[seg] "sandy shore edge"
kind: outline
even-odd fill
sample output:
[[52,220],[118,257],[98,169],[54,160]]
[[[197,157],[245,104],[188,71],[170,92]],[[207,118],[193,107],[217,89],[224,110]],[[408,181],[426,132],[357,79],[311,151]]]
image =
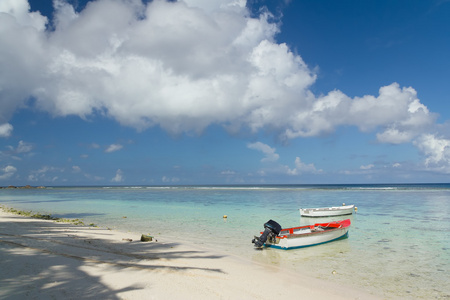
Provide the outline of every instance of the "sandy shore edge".
[[221,253],[175,242],[160,241],[156,242],[140,242],[140,234],[127,233],[103,228],[76,225],[24,217],[6,212],[0,209],[0,299],[44,299],[62,297],[66,299],[258,299],[273,299],[278,296],[287,299],[382,299],[366,292],[294,273],[274,266],[264,265]]

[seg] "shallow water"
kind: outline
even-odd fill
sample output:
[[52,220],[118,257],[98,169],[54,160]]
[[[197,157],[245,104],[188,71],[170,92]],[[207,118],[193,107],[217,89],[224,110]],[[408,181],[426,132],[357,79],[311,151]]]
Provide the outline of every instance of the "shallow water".
[[[314,277],[327,279],[373,292],[386,298],[437,299],[450,299],[450,264],[450,185],[400,185],[260,186],[150,187],[63,187],[40,189],[0,189],[0,205],[67,218],[81,218],[84,222],[137,233],[148,233],[164,240],[188,242],[244,257],[254,261],[279,265]],[[352,222],[348,239],[313,247],[287,251],[272,249],[254,250],[250,240],[263,229],[263,224],[271,218],[285,227],[327,221],[331,218],[300,218],[298,208],[336,206],[343,204],[354,204],[358,207],[357,213],[350,217]]]

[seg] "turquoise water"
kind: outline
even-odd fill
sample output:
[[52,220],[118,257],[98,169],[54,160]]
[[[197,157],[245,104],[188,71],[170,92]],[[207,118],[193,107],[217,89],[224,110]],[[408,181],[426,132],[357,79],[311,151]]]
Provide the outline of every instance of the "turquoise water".
[[[318,278],[322,278],[362,289],[389,299],[450,299],[450,264],[450,184],[428,185],[309,185],[257,186],[121,187],[58,187],[42,189],[0,189],[0,205],[67,218],[81,218],[86,223],[137,233],[149,233],[164,241],[180,241],[217,249],[226,253],[243,257],[257,262],[273,264]],[[301,218],[297,209],[311,207],[338,206],[343,204],[354,204],[358,207],[357,213],[350,217],[352,222],[348,239],[314,247],[288,251],[274,249],[254,250],[250,240],[263,229],[263,224],[271,218],[286,227],[325,221],[331,219]]]

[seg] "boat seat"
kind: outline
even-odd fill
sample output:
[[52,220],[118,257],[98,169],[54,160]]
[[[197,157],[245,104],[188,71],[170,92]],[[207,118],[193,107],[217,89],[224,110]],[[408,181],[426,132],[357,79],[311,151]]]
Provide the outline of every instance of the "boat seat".
[[302,229],[298,229],[294,231],[293,230],[293,234],[301,234],[310,233],[312,232],[310,228],[300,228]]

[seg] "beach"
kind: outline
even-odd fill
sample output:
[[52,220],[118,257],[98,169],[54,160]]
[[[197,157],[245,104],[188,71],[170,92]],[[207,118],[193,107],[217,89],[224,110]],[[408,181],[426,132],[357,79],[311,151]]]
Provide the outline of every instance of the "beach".
[[239,257],[200,247],[171,241],[162,241],[140,242],[140,233],[123,232],[106,228],[70,224],[31,218],[0,211],[0,295],[0,299],[55,299],[61,297],[65,299],[235,299],[272,299],[277,296],[287,299],[382,299],[365,291],[310,277],[275,266],[249,261]]

